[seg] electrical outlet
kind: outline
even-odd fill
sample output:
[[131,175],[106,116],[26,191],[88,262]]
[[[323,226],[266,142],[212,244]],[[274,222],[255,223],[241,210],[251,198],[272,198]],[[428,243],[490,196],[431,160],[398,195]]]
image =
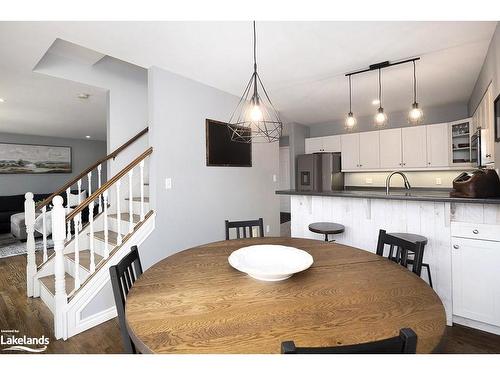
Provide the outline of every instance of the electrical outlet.
[[270,226],[268,225],[266,225],[266,233],[269,233],[270,231]]
[[172,189],[172,179],[170,178],[166,178],[165,181],[165,189],[167,190]]
[[439,178],[436,178],[435,183],[436,181],[436,185],[441,185],[442,183],[442,182],[441,178],[437,177]]
[[373,182],[372,178],[366,178],[365,181],[366,184],[372,184]]

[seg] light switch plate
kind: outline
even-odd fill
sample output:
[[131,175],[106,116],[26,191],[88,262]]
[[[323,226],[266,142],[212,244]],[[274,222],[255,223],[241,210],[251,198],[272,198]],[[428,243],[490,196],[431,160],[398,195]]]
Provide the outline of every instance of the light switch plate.
[[372,184],[373,182],[372,178],[366,178],[365,180],[366,184]]
[[165,189],[168,190],[172,188],[172,179],[167,177],[165,180]]
[[269,233],[270,231],[270,226],[268,225],[266,225],[266,233]]
[[273,174],[273,182],[276,182],[277,181],[277,177],[276,174]]
[[436,185],[441,185],[442,183],[442,182],[441,178],[437,177],[439,178],[436,178]]

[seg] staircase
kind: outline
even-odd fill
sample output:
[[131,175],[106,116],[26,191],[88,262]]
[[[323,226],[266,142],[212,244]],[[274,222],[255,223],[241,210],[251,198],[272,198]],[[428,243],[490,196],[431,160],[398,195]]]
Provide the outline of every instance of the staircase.
[[[109,267],[119,262],[130,250],[131,246],[141,244],[155,228],[155,213],[149,204],[149,175],[148,161],[154,149],[150,147],[114,176],[106,181],[102,181],[102,167],[147,132],[146,128],[115,151],[88,168],[36,206],[31,192],[25,194],[25,218],[27,233],[27,296],[42,299],[54,316],[54,335],[56,339],[66,339],[115,317],[117,314],[110,282]],[[41,251],[35,252],[35,230],[42,235],[43,247]],[[53,248],[49,246],[51,237]]]

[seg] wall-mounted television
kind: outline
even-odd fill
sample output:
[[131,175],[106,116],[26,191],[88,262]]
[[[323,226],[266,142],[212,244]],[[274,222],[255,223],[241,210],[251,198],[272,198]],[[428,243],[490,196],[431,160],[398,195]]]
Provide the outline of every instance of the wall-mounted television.
[[231,140],[231,133],[227,126],[227,123],[209,119],[206,119],[206,160],[207,166],[220,166],[243,167],[252,167],[252,144],[237,142]]

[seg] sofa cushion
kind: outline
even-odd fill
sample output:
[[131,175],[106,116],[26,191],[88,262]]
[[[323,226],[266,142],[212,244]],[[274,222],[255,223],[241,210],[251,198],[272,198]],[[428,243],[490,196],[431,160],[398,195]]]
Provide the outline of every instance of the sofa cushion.
[[17,212],[24,211],[24,199],[25,201],[24,195],[15,195],[11,196],[0,196],[0,212],[7,212],[11,211]]

